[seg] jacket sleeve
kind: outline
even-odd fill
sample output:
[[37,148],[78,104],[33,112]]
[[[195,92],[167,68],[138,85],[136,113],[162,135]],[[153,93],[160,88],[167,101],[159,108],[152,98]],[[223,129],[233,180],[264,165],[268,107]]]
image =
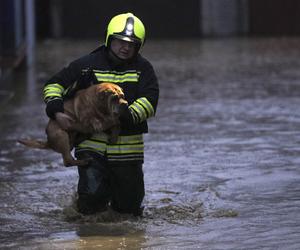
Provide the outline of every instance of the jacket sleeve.
[[148,61],[145,66],[145,70],[141,72],[139,84],[139,95],[137,99],[129,106],[129,110],[131,114],[133,120],[133,124],[140,123],[155,115],[159,97],[159,87],[157,78],[153,68],[151,64]]
[[68,66],[64,68],[52,77],[45,83],[43,91],[43,98],[46,105],[46,113],[50,118],[54,119],[55,113],[64,111],[63,106],[63,95],[72,84],[80,77],[81,71],[78,61],[74,61]]

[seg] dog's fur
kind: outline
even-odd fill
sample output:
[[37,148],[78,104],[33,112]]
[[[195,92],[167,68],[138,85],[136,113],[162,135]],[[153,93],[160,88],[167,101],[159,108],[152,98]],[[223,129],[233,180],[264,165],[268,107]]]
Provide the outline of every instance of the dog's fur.
[[120,128],[119,116],[120,112],[120,107],[123,105],[127,105],[127,101],[124,98],[124,93],[120,87],[111,83],[102,83],[93,85],[86,89],[79,90],[73,98],[64,102],[64,113],[70,116],[74,121],[71,126],[71,129],[67,131],[63,130],[59,125],[57,121],[50,119],[47,125],[46,131],[47,137],[47,141],[40,141],[32,139],[24,139],[17,141],[29,147],[44,149],[52,149],[57,152],[62,154],[63,160],[65,166],[82,166],[88,163],[84,160],[75,160],[72,155],[71,151],[75,145],[88,138],[88,136],[94,133],[104,132],[109,132],[110,136],[110,142],[116,142]]

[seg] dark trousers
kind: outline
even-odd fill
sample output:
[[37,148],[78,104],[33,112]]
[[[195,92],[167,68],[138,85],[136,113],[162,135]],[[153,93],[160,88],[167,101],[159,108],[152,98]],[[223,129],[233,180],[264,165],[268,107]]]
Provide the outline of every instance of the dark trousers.
[[141,163],[137,164],[137,163],[112,165],[108,163],[106,159],[92,152],[81,152],[76,154],[77,158],[82,159],[90,158],[91,159],[88,165],[83,167],[78,167],[79,176],[78,189],[78,199],[77,204],[79,212],[86,214],[91,214],[100,211],[104,211],[109,204],[115,211],[122,213],[129,213],[135,215],[141,215],[142,211],[141,204],[145,195],[144,186],[143,172]]

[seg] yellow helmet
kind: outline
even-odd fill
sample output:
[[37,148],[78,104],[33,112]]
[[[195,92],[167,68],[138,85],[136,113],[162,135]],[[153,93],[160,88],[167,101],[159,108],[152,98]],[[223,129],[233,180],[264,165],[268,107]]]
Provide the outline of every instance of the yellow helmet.
[[144,44],[145,40],[145,28],[143,24],[140,19],[135,16],[131,13],[128,13],[124,14],[120,14],[113,17],[109,23],[107,29],[106,33],[106,37],[105,44],[108,48],[112,37],[115,38],[135,43],[139,48]]

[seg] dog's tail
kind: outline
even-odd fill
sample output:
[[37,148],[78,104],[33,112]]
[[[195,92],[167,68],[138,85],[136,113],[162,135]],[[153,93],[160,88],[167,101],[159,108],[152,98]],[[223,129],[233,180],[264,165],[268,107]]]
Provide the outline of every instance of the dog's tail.
[[32,148],[45,149],[50,149],[49,145],[48,145],[47,141],[41,141],[33,139],[22,139],[18,140],[18,142],[24,145]]

